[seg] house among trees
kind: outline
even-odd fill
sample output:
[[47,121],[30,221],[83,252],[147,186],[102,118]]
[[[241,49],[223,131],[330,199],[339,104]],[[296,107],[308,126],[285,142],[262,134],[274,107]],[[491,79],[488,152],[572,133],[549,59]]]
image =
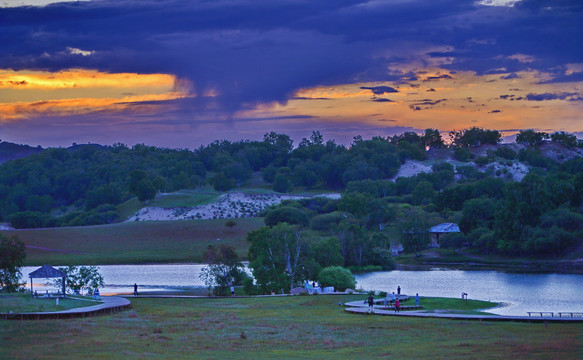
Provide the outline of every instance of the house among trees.
[[437,225],[430,228],[429,232],[431,236],[431,247],[439,247],[439,237],[442,235],[446,235],[450,233],[459,233],[460,231],[459,226],[454,223],[444,223]]

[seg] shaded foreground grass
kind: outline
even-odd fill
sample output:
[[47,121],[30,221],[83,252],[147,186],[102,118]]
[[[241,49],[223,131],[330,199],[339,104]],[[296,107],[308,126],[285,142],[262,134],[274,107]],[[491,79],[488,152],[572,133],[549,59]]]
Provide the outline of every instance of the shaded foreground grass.
[[98,226],[3,231],[5,236],[17,235],[27,246],[25,265],[83,265],[186,262],[202,262],[202,256],[208,245],[226,244],[235,247],[240,257],[246,258],[248,246],[246,239],[247,232],[263,226],[263,218],[240,218],[235,220],[238,224],[232,229],[225,227],[225,219],[170,221],[132,222]]
[[6,313],[11,312],[15,313],[38,312],[48,312],[61,311],[75,308],[91,306],[98,304],[99,303],[88,298],[86,300],[73,298],[63,298],[59,299],[59,305],[56,305],[56,299],[52,298],[32,298],[29,293],[19,293],[17,294],[0,294],[0,313]]
[[458,359],[481,358],[547,359],[551,358],[576,359],[583,355],[583,324],[559,324],[499,323],[359,315],[347,313],[337,303],[358,300],[363,296],[307,296],[262,298],[178,299],[132,299],[132,310],[111,315],[91,318],[47,321],[14,321],[0,320],[0,359],[23,359],[34,358],[55,359],[89,357],[93,359],[130,359],[139,358],[182,359],[231,358],[240,359],[263,358],[354,358],[373,357],[412,359]]

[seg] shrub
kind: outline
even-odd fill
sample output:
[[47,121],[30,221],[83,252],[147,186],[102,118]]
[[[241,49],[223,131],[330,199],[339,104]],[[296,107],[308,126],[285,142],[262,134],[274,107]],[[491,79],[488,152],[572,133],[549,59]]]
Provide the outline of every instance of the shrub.
[[328,267],[321,270],[318,276],[318,280],[321,285],[325,287],[332,286],[336,289],[343,290],[348,288],[352,289],[356,286],[356,281],[352,273],[347,269],[337,266]]
[[455,159],[462,162],[466,162],[470,159],[471,155],[470,151],[465,148],[459,147],[454,150],[454,154],[453,155]]
[[499,147],[495,152],[495,156],[497,156],[508,160],[512,160],[516,158],[517,157],[517,153],[511,149],[507,147]]
[[285,222],[289,224],[295,224],[303,226],[308,226],[309,220],[306,214],[301,210],[297,208],[290,206],[279,206],[274,209],[267,212],[265,216],[264,221],[267,226],[274,226],[280,223]]
[[477,157],[474,161],[476,164],[477,165],[481,167],[487,165],[490,161],[491,160],[487,157]]

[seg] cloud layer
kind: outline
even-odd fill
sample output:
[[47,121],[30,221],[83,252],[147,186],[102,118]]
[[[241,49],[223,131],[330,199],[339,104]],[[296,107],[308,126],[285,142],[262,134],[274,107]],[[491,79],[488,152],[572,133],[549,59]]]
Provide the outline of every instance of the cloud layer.
[[[60,3],[42,7],[0,8],[0,69],[58,71],[73,69],[89,69],[105,73],[168,74],[187,84],[191,97],[177,101],[161,101],[159,116],[174,121],[195,122],[214,121],[228,127],[239,113],[274,103],[285,105],[305,89],[346,84],[373,83],[362,87],[379,105],[395,101],[390,96],[402,91],[397,87],[383,84],[427,83],[426,93],[438,90],[437,82],[454,79],[456,72],[464,71],[482,75],[500,74],[507,80],[514,80],[524,71],[547,74],[539,81],[549,83],[583,81],[583,68],[571,64],[583,64],[583,3],[579,1],[556,0],[549,6],[547,1],[525,0],[515,2],[513,6],[485,6],[473,0],[402,0],[396,1],[322,0],[318,1],[222,0],[203,1],[161,0],[101,0],[77,3]],[[412,111],[430,109],[447,99],[426,99],[421,95],[410,105]],[[574,99],[580,95],[561,92],[533,94],[526,100]],[[442,72],[424,73],[419,69],[440,68]]]

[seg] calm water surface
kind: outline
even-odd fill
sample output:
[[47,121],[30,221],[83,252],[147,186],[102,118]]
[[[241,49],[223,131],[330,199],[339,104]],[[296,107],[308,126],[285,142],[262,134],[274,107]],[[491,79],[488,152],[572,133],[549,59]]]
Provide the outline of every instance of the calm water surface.
[[[460,298],[462,292],[468,293],[468,298],[504,303],[499,307],[487,311],[503,315],[526,315],[526,311],[583,312],[583,275],[553,274],[515,274],[492,271],[433,270],[429,271],[399,271],[377,272],[356,276],[358,289],[395,292],[399,285],[403,294],[414,295]],[[99,290],[103,294],[116,294],[133,293],[133,283],[138,283],[140,292],[181,290],[188,288],[205,286],[198,276],[204,265],[196,264],[169,264],[167,265],[104,265],[99,267],[105,281],[105,287]],[[38,267],[23,267],[22,271],[24,280],[29,281],[28,274]],[[41,283],[45,283],[44,279],[36,279]]]

